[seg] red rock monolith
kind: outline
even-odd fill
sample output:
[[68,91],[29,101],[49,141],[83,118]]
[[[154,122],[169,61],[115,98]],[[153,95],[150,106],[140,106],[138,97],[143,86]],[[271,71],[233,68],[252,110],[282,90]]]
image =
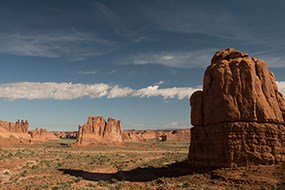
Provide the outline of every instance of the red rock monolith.
[[99,116],[89,116],[88,119],[87,123],[80,126],[79,127],[79,128],[76,145],[80,145],[101,144],[120,144],[122,141],[122,135],[121,122],[122,121],[111,118],[109,118],[107,123],[104,118],[105,117]]
[[285,128],[284,124],[285,116],[285,102],[281,94],[279,93],[273,73],[268,70],[268,65],[264,61],[253,58],[246,54],[231,48],[217,52],[213,57],[211,65],[206,69],[204,77],[203,90],[193,93],[190,99],[191,111],[191,122],[194,127],[191,130],[191,143],[189,153],[189,163],[196,166],[232,167],[237,166],[243,166],[263,164],[277,164],[285,161]]

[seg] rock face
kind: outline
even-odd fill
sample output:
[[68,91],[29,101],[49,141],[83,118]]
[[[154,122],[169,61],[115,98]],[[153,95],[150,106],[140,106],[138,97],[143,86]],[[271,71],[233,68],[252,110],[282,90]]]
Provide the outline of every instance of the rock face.
[[231,48],[217,52],[213,57],[211,65],[206,69],[204,78],[203,91],[198,91],[192,94],[190,99],[191,111],[191,122],[194,127],[191,130],[191,143],[189,153],[189,162],[194,165],[201,166],[221,166],[225,167],[244,166],[255,164],[273,164],[285,161],[285,128],[284,124],[285,116],[285,102],[282,96],[278,91],[274,75],[268,70],[268,66],[264,61],[252,58],[248,55]]
[[79,127],[78,135],[76,144],[80,145],[99,144],[120,144],[122,141],[122,133],[121,124],[120,120],[116,120],[112,118],[109,118],[107,123],[104,118],[105,117],[99,116],[89,116],[88,119],[87,123]]
[[67,138],[76,139],[77,137],[78,131],[52,131],[53,134],[58,138]]
[[29,124],[27,120],[26,121],[22,120],[18,120],[14,123],[5,121],[0,121],[0,127],[6,130],[7,131],[15,133],[27,133],[28,131]]
[[46,129],[42,128],[37,128],[34,130],[30,130],[28,133],[30,134],[31,138],[32,141],[39,142],[46,142],[52,140],[58,140],[60,139],[51,132],[48,132]]
[[48,141],[53,140],[59,140],[60,138],[56,136],[53,132],[47,131],[46,136],[46,137]]
[[44,142],[48,141],[47,136],[47,130],[42,128],[36,128],[35,130],[31,130],[28,132],[30,135],[32,139],[32,141]]
[[20,122],[19,120],[14,123],[5,121],[0,121],[0,143],[3,144],[11,144],[26,143],[30,143],[31,138],[29,134],[28,133],[29,124],[28,121],[21,120]]
[[179,129],[175,130],[127,130],[123,131],[122,135],[123,137],[123,141],[136,142],[147,142],[152,140],[169,141],[190,141],[190,129]]

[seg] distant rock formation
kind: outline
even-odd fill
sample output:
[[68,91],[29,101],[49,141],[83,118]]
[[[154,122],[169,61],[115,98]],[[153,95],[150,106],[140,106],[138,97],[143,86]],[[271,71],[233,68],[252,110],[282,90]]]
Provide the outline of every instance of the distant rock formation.
[[55,136],[52,132],[48,132],[46,129],[42,128],[37,128],[34,130],[30,130],[28,133],[30,134],[32,142],[33,141],[42,142],[46,142],[52,140],[58,140],[59,138]]
[[0,121],[0,143],[3,144],[11,144],[26,143],[30,143],[31,138],[29,134],[28,133],[29,124],[28,121],[21,120],[21,121],[18,120],[14,123],[6,121]]
[[123,140],[123,141],[136,142],[147,142],[152,140],[167,141],[190,141],[190,129],[178,129],[176,130],[124,130],[122,134]]
[[108,122],[105,121],[104,117],[100,116],[89,116],[88,119],[87,123],[80,126],[79,127],[79,128],[76,145],[80,145],[101,144],[121,144],[122,142],[122,134],[121,121],[110,118],[109,117]]
[[47,136],[47,130],[42,128],[36,128],[35,130],[31,130],[28,132],[30,135],[32,139],[32,141],[35,141],[44,142],[48,141]]
[[285,116],[285,102],[282,96],[278,91],[274,75],[268,70],[268,66],[264,61],[252,58],[248,55],[231,48],[217,52],[213,57],[211,64],[205,72],[203,87],[203,91],[198,91],[192,94],[190,99],[191,111],[191,122],[194,127],[191,130],[191,143],[189,153],[189,161],[192,165],[201,166],[220,166],[225,167],[244,166],[260,164],[273,164],[285,161],[285,128],[284,124]]
[[7,131],[15,133],[27,133],[28,131],[29,124],[27,120],[26,121],[22,120],[18,120],[14,123],[6,121],[0,121],[0,127],[6,130]]
[[47,131],[46,137],[48,141],[59,140],[60,140],[60,138],[56,136],[53,132]]
[[52,131],[53,134],[58,138],[65,138],[76,139],[77,137],[78,131]]

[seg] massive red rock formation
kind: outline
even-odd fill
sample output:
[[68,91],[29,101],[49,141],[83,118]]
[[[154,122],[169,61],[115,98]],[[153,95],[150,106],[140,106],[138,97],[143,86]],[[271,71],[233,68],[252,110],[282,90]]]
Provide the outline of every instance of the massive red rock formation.
[[122,134],[121,121],[110,118],[109,118],[107,123],[104,118],[105,117],[99,116],[89,116],[88,119],[87,123],[80,126],[79,127],[78,135],[76,144],[80,145],[99,144],[120,144],[122,141]]
[[190,141],[190,129],[177,129],[175,130],[124,130],[122,134],[123,140],[123,141],[136,142],[147,142],[152,140],[167,141]]
[[28,133],[28,129],[29,125],[28,121],[21,120],[20,122],[19,120],[14,123],[5,121],[0,121],[0,143],[10,144],[25,143],[29,143],[31,138],[29,134]]
[[191,111],[191,122],[194,127],[191,130],[191,143],[189,153],[189,162],[194,165],[201,166],[223,166],[227,167],[238,166],[245,166],[253,164],[273,164],[285,161],[285,128],[284,124],[285,116],[285,102],[282,96],[278,91],[274,75],[268,70],[268,66],[264,61],[253,58],[246,54],[231,48],[217,52],[213,57],[211,65],[206,69],[204,78],[203,91],[198,91],[192,94],[190,99]]

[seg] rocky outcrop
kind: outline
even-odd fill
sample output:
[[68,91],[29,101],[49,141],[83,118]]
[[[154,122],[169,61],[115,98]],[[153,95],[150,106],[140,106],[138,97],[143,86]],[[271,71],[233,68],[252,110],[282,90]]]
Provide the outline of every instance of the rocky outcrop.
[[15,123],[4,121],[0,121],[0,143],[3,144],[11,144],[26,143],[30,143],[31,138],[29,134],[28,133],[29,124],[28,121],[20,120],[22,121],[17,120]]
[[58,138],[65,138],[76,139],[77,137],[78,131],[52,131],[53,134]]
[[59,138],[52,133],[54,132],[48,132],[46,129],[42,128],[36,128],[35,130],[31,130],[28,132],[30,135],[31,136],[31,140],[34,142],[46,142],[52,140],[59,140]]
[[53,132],[47,131],[46,136],[47,140],[50,141],[56,140],[60,140],[60,138],[56,136]]
[[26,121],[22,120],[18,120],[14,123],[5,121],[0,121],[0,127],[6,130],[7,131],[15,133],[27,133],[28,131],[29,124],[27,120]]
[[189,143],[191,135],[190,134],[190,129],[179,129],[175,130],[165,131],[165,133],[162,137],[162,140],[165,141],[170,141],[168,142],[177,141],[188,141]]
[[126,130],[122,132],[123,141],[136,142],[147,142],[152,140],[167,141],[190,141],[190,129],[179,129],[175,130]]
[[191,130],[191,143],[189,153],[189,161],[192,165],[201,166],[222,166],[226,167],[241,166],[245,166],[255,164],[273,164],[285,161],[285,128],[284,124],[285,116],[285,102],[282,96],[278,91],[274,75],[268,70],[268,66],[264,61],[253,58],[246,54],[231,48],[217,52],[213,57],[211,65],[206,69],[204,78],[203,91],[198,91],[192,94],[190,99],[191,111],[191,122],[194,127]]
[[28,132],[30,135],[32,139],[32,141],[44,142],[48,141],[47,136],[47,130],[42,128],[36,128],[35,130],[31,130]]
[[105,121],[104,117],[100,116],[89,116],[88,119],[87,123],[79,127],[79,128],[76,145],[80,145],[101,144],[120,144],[122,141],[122,133],[121,124],[120,120],[116,120],[111,118],[108,119],[108,122]]
[[103,135],[103,137],[105,141],[113,143],[114,144],[123,142],[122,141],[122,131],[121,122],[122,121],[111,118],[108,118],[105,129]]

